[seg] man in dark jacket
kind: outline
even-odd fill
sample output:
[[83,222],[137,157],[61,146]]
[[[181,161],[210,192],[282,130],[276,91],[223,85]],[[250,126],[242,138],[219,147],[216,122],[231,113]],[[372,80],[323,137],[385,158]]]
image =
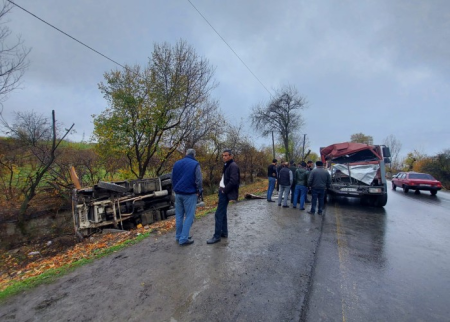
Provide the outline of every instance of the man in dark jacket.
[[228,238],[227,213],[227,207],[230,201],[237,201],[238,197],[240,180],[240,171],[238,166],[234,161],[232,151],[227,149],[223,151],[222,156],[224,163],[222,179],[221,179],[219,187],[219,200],[215,216],[215,233],[211,239],[207,240],[207,244],[213,244],[219,242],[223,238]]
[[172,184],[175,195],[176,234],[176,240],[183,246],[192,244],[194,241],[188,236],[194,219],[198,195],[202,193],[202,176],[199,163],[195,158],[195,150],[191,149],[188,149],[185,157],[175,163],[172,172]]
[[[313,170],[314,168],[313,161],[309,160],[308,160],[306,164],[307,164],[306,168],[309,172]],[[311,194],[310,188],[309,187],[306,195],[305,202],[306,203],[310,203],[310,200],[308,198],[308,193]]]
[[326,189],[330,187],[331,181],[331,176],[327,169],[323,168],[323,161],[316,161],[316,168],[311,171],[308,180],[308,186],[311,187],[312,194],[311,207],[310,211],[307,212],[314,215],[317,202],[318,200],[318,214],[321,215],[323,210],[325,194]]
[[276,169],[277,163],[277,159],[273,159],[272,163],[268,168],[268,182],[267,201],[270,202],[274,202],[276,201],[272,200],[272,195],[275,188],[276,181],[278,176],[277,173],[277,167]]
[[304,206],[308,190],[307,188],[308,182],[309,172],[306,167],[308,165],[303,161],[302,161],[299,168],[296,171],[294,176],[295,186],[294,197],[293,208],[296,208],[298,201],[300,197],[300,210],[305,210]]
[[289,169],[290,169],[294,177],[294,179],[292,183],[290,191],[291,193],[291,204],[293,204],[295,188],[295,175],[297,168],[295,162],[292,160],[291,159]]
[[282,200],[283,202],[283,207],[285,208],[289,207],[287,204],[288,199],[291,186],[293,182],[293,176],[292,172],[289,168],[288,166],[289,166],[288,162],[285,162],[282,167],[279,174],[279,180],[280,190],[278,198],[278,206],[281,206]]

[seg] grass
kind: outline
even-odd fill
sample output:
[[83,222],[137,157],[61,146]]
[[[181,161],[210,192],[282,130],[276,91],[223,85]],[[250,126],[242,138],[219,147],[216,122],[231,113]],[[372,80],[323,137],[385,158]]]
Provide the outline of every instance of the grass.
[[84,258],[72,263],[56,268],[49,269],[40,275],[23,280],[14,282],[4,290],[0,292],[0,300],[3,300],[11,296],[45,283],[49,283],[62,276],[63,276],[79,267],[83,266],[94,261],[95,260],[109,255],[129,246],[136,244],[150,236],[151,231],[138,235],[136,238],[127,240],[120,244],[112,246],[108,248],[95,250],[93,256],[89,258]]

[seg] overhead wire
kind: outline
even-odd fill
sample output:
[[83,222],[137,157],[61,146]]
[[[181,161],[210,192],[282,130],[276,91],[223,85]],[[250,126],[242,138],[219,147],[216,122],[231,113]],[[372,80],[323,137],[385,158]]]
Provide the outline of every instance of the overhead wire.
[[81,41],[70,35],[53,25],[42,19],[31,12],[20,6],[14,2],[10,0],[6,0],[9,2],[24,11],[33,16],[44,23],[58,31],[77,42],[82,45],[101,56],[105,58],[123,68],[127,70],[128,70],[128,68],[98,51],[86,44]]
[[[6,0],[10,3],[44,23],[80,44],[85,47],[103,57],[126,70],[130,69],[95,49],[74,37],[53,25],[41,18],[19,5],[14,2],[10,0]],[[272,98],[272,94],[263,83],[248,66],[243,60],[236,52],[220,34],[212,25],[206,18],[195,6],[190,0],[188,1],[191,5],[213,30],[229,48],[234,54],[241,62],[252,75],[268,93]]]
[[212,25],[206,18],[195,6],[190,0],[187,0],[191,5],[200,15],[207,23],[213,30],[222,40],[247,69],[253,76],[263,87],[269,94],[272,98],[272,94],[262,82],[253,72],[248,66],[235,51],[228,43]]

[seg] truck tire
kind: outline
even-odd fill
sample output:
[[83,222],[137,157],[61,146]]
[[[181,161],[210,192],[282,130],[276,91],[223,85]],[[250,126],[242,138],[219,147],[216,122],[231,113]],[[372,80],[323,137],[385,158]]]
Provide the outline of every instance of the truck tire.
[[431,195],[435,196],[436,195],[438,191],[436,190],[432,190],[430,191]]
[[392,190],[394,190],[395,191],[397,187],[393,182],[392,184]]
[[108,182],[99,181],[97,185],[99,187],[103,189],[118,192],[123,193],[128,192],[128,188],[112,183]]
[[403,189],[404,193],[408,193],[409,192],[409,188],[405,186],[403,186]]
[[373,197],[375,197],[373,201],[374,201],[373,205],[376,207],[384,207],[387,203],[388,198],[387,194],[383,194],[385,195],[375,196]]

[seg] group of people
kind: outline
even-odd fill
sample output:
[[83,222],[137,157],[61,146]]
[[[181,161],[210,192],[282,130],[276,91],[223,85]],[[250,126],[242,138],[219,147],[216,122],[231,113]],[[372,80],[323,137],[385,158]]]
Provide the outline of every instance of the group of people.
[[[194,220],[196,207],[198,198],[203,193],[202,182],[202,175],[199,162],[195,158],[195,149],[188,149],[184,158],[176,162],[172,170],[172,188],[175,193],[176,241],[182,246],[192,245],[194,241],[190,235],[190,229]],[[233,159],[233,152],[228,149],[223,151],[222,158],[224,163],[221,180],[219,186],[219,200],[215,216],[215,231],[213,237],[207,241],[207,244],[213,244],[218,242],[223,238],[228,238],[227,209],[229,202],[237,201],[238,197],[240,181],[240,171],[238,166]]]
[[272,197],[276,185],[279,192],[278,197],[278,205],[288,209],[288,199],[291,194],[292,208],[297,208],[297,204],[300,203],[300,210],[305,210],[305,204],[310,202],[307,200],[309,188],[311,191],[311,207],[308,213],[315,214],[317,208],[319,216],[323,213],[324,203],[326,193],[326,189],[331,185],[331,175],[323,166],[323,161],[317,161],[314,169],[312,161],[302,161],[296,166],[294,162],[281,162],[280,166],[277,166],[278,162],[277,159],[273,159],[271,164],[268,168],[268,179],[267,202],[275,202]]
[[[308,189],[312,189],[311,207],[308,213],[314,214],[317,206],[319,215],[323,214],[325,192],[331,183],[331,177],[321,161],[317,161],[314,169],[312,161],[300,162],[297,168],[294,162],[282,162],[277,168],[277,160],[273,159],[272,164],[268,168],[268,179],[267,202],[276,202],[271,198],[276,185],[279,191],[278,206],[288,207],[288,199],[290,194],[293,208],[297,208],[298,202],[301,210],[305,210],[305,203],[307,203]],[[198,197],[203,194],[202,181],[202,175],[199,162],[195,158],[195,149],[188,149],[184,158],[175,162],[172,171],[172,188],[175,193],[176,241],[182,246],[190,245],[195,242],[190,235],[190,230],[194,220]],[[213,237],[207,240],[207,244],[214,244],[221,241],[221,238],[228,238],[227,208],[229,203],[237,201],[238,197],[240,181],[240,170],[233,158],[232,150],[227,149],[221,154],[224,164],[218,192],[219,201],[215,215],[215,227]]]

